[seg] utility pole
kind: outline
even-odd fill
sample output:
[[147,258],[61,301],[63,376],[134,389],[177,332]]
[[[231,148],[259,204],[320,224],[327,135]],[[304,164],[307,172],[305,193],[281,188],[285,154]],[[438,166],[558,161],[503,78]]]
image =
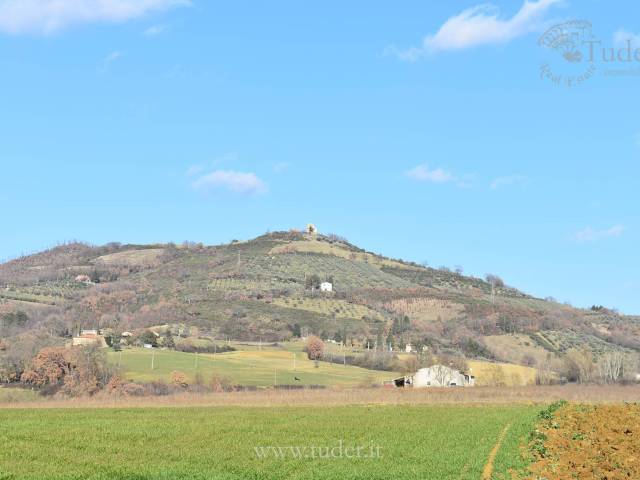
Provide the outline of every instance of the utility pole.
[[152,355],[151,366],[151,370],[154,370],[155,351],[153,349],[152,351]]
[[293,352],[293,369],[295,372],[296,368],[296,354],[297,353]]

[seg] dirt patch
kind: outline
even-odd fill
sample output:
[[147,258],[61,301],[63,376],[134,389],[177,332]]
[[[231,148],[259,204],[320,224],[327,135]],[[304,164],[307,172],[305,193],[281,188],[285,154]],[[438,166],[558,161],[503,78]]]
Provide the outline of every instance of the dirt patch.
[[531,446],[535,460],[530,467],[528,479],[556,479],[605,480],[640,479],[640,404],[626,404],[624,405],[568,405],[561,408],[550,418],[543,422],[534,433],[534,439]]

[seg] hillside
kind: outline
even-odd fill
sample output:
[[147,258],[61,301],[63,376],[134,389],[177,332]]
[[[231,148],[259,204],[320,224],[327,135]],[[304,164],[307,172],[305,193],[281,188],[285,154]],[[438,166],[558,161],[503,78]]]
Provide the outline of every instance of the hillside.
[[[121,333],[162,324],[189,330],[189,336],[254,341],[280,341],[312,333],[347,344],[352,349],[393,345],[397,351],[410,344],[414,350],[440,352],[534,366],[552,365],[571,349],[589,349],[596,358],[609,351],[632,353],[640,350],[640,318],[621,316],[605,309],[584,311],[549,300],[538,299],[505,285],[496,277],[491,282],[442,269],[434,269],[368,252],[335,235],[325,236],[292,231],[268,233],[253,240],[213,246],[199,244],[123,245],[114,243],[97,247],[76,242],[0,264],[0,336],[14,349],[31,338],[56,344],[83,328],[102,328]],[[333,293],[319,292],[319,282],[327,280],[333,285]]]

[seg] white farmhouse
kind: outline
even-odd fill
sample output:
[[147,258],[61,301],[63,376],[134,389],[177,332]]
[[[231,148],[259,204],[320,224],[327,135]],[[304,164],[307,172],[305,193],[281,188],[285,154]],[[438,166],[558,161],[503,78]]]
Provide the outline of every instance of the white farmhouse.
[[395,385],[400,387],[407,386],[416,388],[437,387],[466,386],[475,386],[475,377],[443,365],[434,365],[430,367],[419,369],[415,374],[394,380]]
[[328,282],[322,282],[320,285],[320,290],[323,292],[331,292],[333,291],[333,287],[332,283]]

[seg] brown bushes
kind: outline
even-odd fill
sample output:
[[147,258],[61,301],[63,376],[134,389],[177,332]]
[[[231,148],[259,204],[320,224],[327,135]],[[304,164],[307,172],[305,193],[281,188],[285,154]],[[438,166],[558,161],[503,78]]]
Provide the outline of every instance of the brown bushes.
[[55,393],[60,392],[68,396],[76,397],[89,395],[93,395],[108,383],[111,374],[108,368],[105,354],[96,347],[78,347],[68,348],[50,347],[40,350],[21,377],[21,382],[37,387],[47,393]]

